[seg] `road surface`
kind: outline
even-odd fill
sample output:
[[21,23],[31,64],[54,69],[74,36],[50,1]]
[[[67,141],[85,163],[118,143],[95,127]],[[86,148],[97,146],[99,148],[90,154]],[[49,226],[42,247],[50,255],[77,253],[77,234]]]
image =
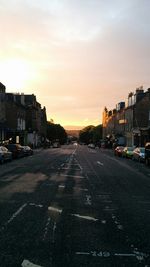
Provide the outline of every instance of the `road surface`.
[[13,161],[0,166],[0,266],[3,267],[42,267],[95,267],[99,266],[108,267],[138,267],[146,267],[150,266],[150,169],[143,164],[122,158],[114,157],[112,150],[91,149],[83,145],[67,145],[60,148],[39,150],[32,156]]

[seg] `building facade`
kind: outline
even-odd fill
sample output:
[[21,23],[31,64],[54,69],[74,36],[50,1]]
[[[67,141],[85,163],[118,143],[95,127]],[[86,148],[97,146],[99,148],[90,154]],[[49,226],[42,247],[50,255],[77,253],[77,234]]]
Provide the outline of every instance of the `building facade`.
[[6,93],[6,89],[4,85],[0,83],[0,142],[9,141],[11,140],[14,143],[19,143],[27,145],[28,144],[34,147],[40,146],[44,143],[46,139],[47,129],[47,123],[46,108],[41,108],[41,104],[37,102],[35,94],[28,95],[24,94],[12,93]]
[[129,93],[128,98],[126,102],[121,102],[117,104],[115,111],[109,111],[105,107],[103,114],[103,136],[104,140],[108,136],[112,136],[113,142],[120,137],[123,137],[127,146],[144,146],[147,141],[150,141],[150,89],[144,92],[143,87],[141,87],[136,89],[135,93]]

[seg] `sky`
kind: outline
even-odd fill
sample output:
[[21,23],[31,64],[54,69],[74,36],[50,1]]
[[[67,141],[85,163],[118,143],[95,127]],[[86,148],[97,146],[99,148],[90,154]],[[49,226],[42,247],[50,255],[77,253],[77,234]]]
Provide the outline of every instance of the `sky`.
[[1,35],[0,48],[0,80],[6,87],[6,92],[16,92],[28,94],[35,94],[42,106],[46,106],[48,120],[52,119],[63,126],[78,126],[97,125],[101,123],[102,117],[102,112],[105,105],[109,109],[114,109],[117,103],[126,100],[129,92],[134,91],[142,84],[146,90],[150,85],[150,0],[52,0],[0,0],[0,31]]

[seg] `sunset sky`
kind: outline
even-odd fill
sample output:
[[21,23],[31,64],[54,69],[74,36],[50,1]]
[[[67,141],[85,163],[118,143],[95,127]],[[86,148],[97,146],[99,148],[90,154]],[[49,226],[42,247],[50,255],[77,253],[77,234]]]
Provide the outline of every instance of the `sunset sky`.
[[0,0],[0,31],[1,35],[0,48],[0,82],[6,85],[7,92],[24,92],[25,94],[32,93],[36,95],[38,100],[42,106],[46,106],[48,119],[53,118],[55,123],[59,123],[64,126],[69,125],[85,126],[90,124],[97,125],[101,123],[102,112],[104,107],[113,108],[118,102],[126,100],[129,92],[135,91],[136,87],[143,85],[146,90],[150,85],[150,0],[35,0]]

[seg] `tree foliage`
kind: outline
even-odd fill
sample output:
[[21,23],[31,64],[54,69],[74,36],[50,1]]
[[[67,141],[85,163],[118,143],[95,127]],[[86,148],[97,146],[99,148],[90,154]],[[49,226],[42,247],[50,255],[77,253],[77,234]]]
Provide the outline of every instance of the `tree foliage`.
[[86,144],[93,143],[97,144],[96,143],[100,142],[100,139],[102,139],[102,125],[95,126],[91,125],[90,125],[86,127],[79,132],[79,141],[84,143]]
[[64,144],[66,142],[67,138],[67,134],[64,128],[59,124],[55,124],[51,121],[49,122],[47,122],[47,137],[51,142],[58,141],[61,143],[59,144]]

